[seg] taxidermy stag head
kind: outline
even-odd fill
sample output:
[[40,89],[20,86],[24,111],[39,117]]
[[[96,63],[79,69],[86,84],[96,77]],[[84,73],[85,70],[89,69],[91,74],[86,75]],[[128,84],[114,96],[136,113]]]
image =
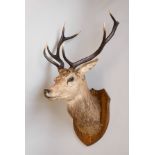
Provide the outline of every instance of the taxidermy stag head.
[[[58,68],[59,75],[55,78],[54,83],[50,88],[44,90],[45,97],[52,101],[54,100],[61,99],[67,104],[68,111],[73,119],[74,129],[77,135],[84,144],[89,145],[93,144],[101,138],[105,132],[107,128],[109,120],[109,106],[110,98],[107,93],[104,89],[101,90],[89,89],[86,82],[85,73],[91,69],[95,66],[98,60],[94,58],[101,53],[104,47],[110,40],[113,37],[119,23],[118,20],[117,22],[111,13],[110,14],[114,24],[113,25],[112,30],[108,36],[106,36],[106,31],[104,26],[103,33],[103,38],[101,43],[98,49],[90,55],[75,62],[70,61],[66,56],[63,46],[62,49],[62,55],[65,61],[69,64],[69,68],[64,68],[64,61],[60,57],[60,52],[62,44],[66,41],[72,39],[78,35],[78,34],[66,37],[64,33],[65,29],[63,26],[62,34],[57,46],[57,51],[55,55],[51,52],[47,45],[44,50],[44,55],[47,60]],[[49,57],[47,54],[48,51]]]

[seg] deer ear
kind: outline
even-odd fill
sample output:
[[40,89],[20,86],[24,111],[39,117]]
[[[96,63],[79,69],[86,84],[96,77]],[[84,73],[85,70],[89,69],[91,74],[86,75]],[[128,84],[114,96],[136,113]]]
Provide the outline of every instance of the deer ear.
[[85,63],[78,68],[77,70],[80,74],[84,74],[88,71],[92,69],[96,64],[98,60],[99,59],[95,59],[95,60],[90,61],[86,63]]

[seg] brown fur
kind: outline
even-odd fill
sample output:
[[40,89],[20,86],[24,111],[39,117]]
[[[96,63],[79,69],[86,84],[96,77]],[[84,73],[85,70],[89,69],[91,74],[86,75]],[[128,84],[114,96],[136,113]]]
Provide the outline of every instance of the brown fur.
[[[80,68],[76,69],[71,69],[73,68],[65,69],[60,69],[59,72],[59,76],[58,76],[54,79],[55,83],[49,90],[48,94],[44,95],[52,100],[57,99],[62,99],[67,102],[68,107],[68,111],[72,117],[77,123],[82,133],[95,134],[99,129],[100,131],[100,117],[101,109],[99,101],[96,97],[91,94],[88,88],[87,83],[85,77],[85,73],[93,67],[94,67],[97,61],[97,59],[83,64]],[[67,82],[70,77],[74,77],[74,81],[72,82]]]
[[81,131],[84,132],[91,134],[93,134],[97,131],[95,130],[99,130],[100,122],[100,106],[99,102],[95,97],[91,95],[90,90],[89,92],[88,88],[83,89],[85,90],[79,90],[79,95],[75,96],[76,97],[72,100],[68,102],[68,111],[72,117],[72,118],[76,120],[76,121],[80,127]]

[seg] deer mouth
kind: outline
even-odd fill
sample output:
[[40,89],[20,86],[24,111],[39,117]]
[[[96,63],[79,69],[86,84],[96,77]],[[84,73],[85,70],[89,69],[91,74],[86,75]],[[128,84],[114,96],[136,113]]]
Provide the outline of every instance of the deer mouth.
[[57,98],[58,97],[53,97],[49,96],[46,94],[43,95],[48,99],[52,100],[56,100]]
[[49,96],[49,91],[50,90],[46,89],[44,91],[44,96],[47,98],[51,98],[51,96]]
[[47,99],[54,100],[58,98],[54,96],[50,96],[48,92],[44,91],[44,95]]

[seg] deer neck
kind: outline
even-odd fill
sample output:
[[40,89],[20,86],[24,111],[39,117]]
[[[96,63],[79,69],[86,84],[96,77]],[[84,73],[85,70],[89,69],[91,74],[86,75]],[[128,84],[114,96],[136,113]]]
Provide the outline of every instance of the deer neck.
[[80,89],[78,94],[75,97],[75,98],[69,101],[68,102],[68,111],[73,118],[74,119],[80,124],[82,125],[87,124],[89,125],[91,123],[100,122],[100,107],[98,99],[91,95],[91,93],[88,88],[86,84],[85,86]]

